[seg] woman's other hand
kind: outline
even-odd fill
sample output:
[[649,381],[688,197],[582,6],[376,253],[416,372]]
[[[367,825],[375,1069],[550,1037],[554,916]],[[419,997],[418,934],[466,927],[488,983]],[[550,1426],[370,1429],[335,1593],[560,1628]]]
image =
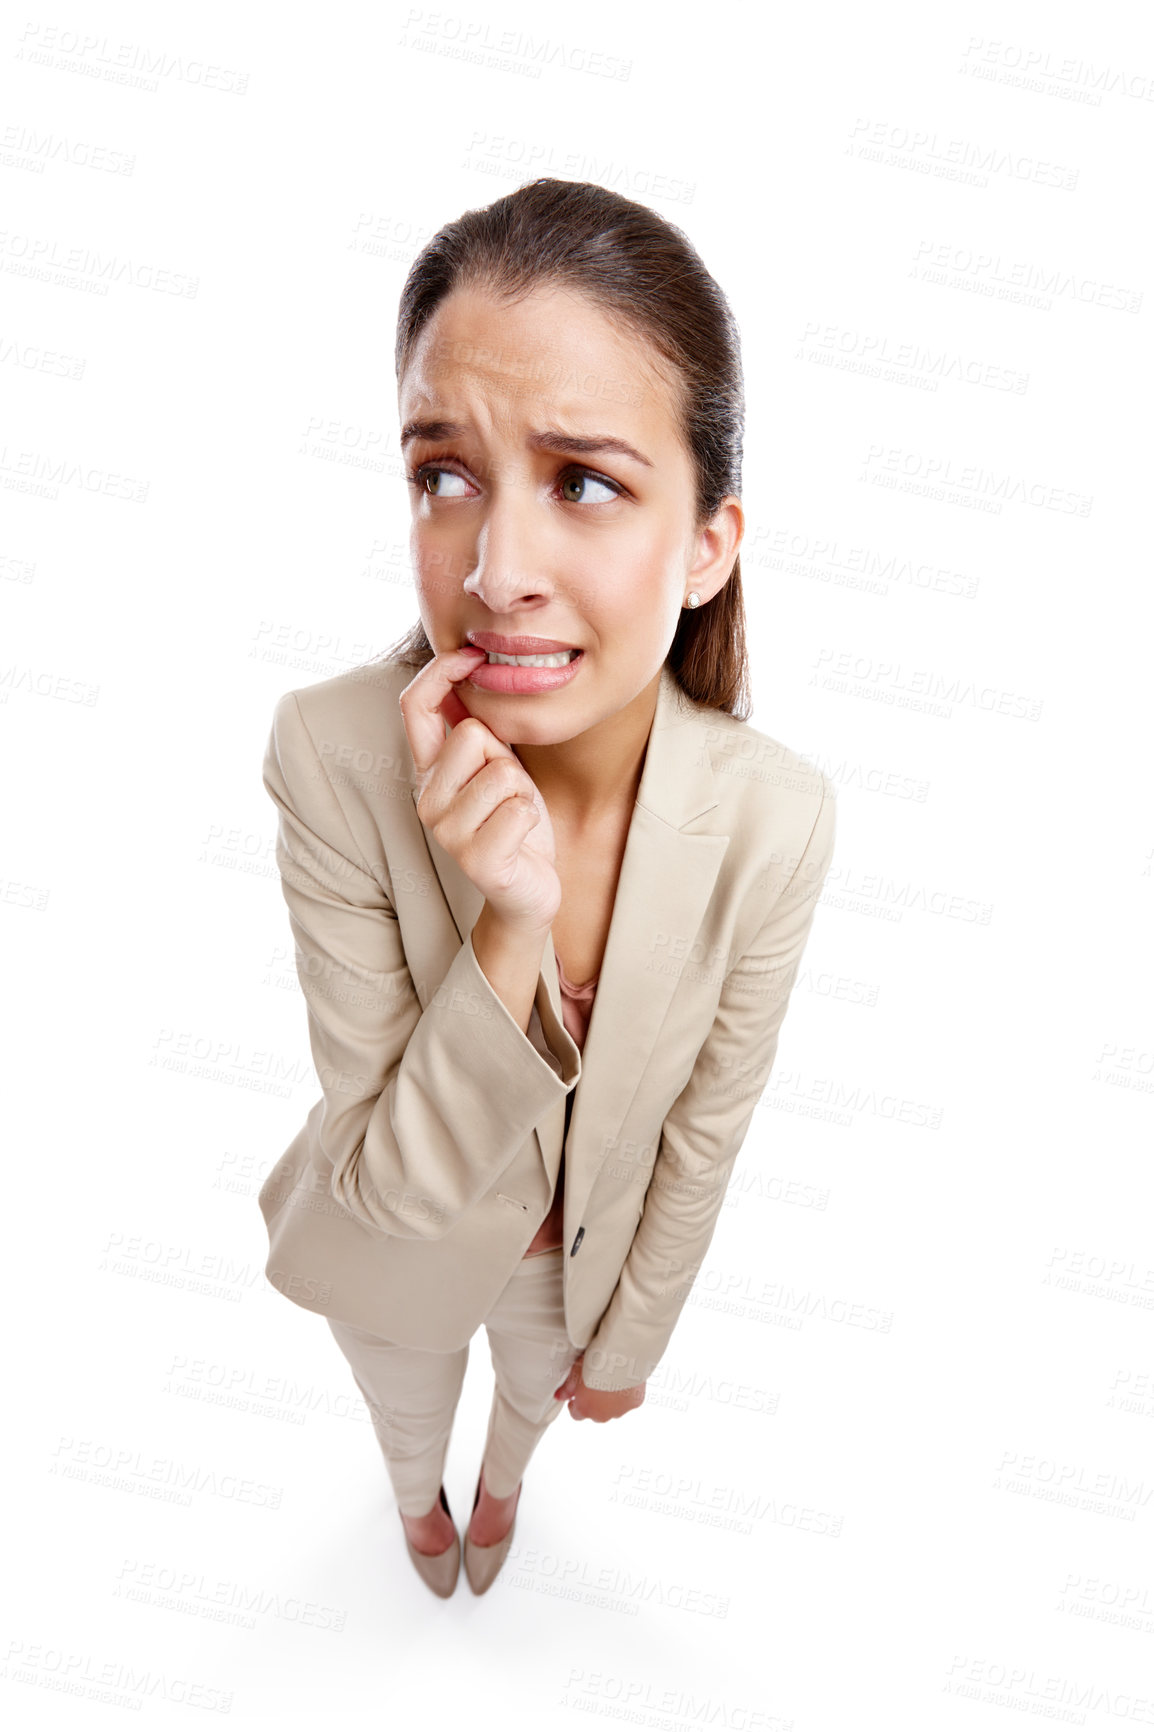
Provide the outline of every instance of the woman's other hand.
[[484,652],[469,647],[435,656],[402,691],[398,700],[421,791],[416,806],[420,820],[478,889],[495,915],[511,926],[548,931],[561,905],[561,883],[555,867],[555,837],[546,806],[534,782],[509,746],[497,738],[484,722],[468,713],[454,689],[484,657]]
[[587,1419],[602,1422],[619,1417],[640,1406],[645,1400],[646,1385],[642,1384],[620,1391],[603,1391],[587,1388],[581,1376],[583,1352],[577,1357],[563,1382],[554,1393],[556,1399],[567,1400],[571,1416],[576,1420]]

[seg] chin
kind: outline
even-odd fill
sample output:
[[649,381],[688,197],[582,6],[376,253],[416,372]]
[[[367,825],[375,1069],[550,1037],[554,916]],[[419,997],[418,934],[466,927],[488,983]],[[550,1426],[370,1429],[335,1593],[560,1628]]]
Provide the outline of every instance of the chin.
[[[485,721],[498,736],[506,741],[541,746],[559,744],[576,737],[585,730],[585,723],[563,725],[555,716],[550,722],[542,716],[517,714],[497,694],[471,694],[466,702],[470,713]],[[485,702],[489,698],[496,702]]]
[[458,686],[457,691],[470,714],[483,721],[504,742],[511,745],[548,746],[565,743],[584,732],[588,724],[584,721],[562,723],[555,714],[550,720],[539,711],[535,712],[530,704],[525,704],[520,712],[514,707],[521,700],[490,692],[464,691]]

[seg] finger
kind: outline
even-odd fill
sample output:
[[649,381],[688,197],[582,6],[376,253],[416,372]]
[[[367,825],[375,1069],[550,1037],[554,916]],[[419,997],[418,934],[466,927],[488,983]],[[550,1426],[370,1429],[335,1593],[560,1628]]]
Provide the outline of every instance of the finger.
[[445,743],[444,722],[448,721],[451,727],[464,718],[462,714],[442,713],[447,700],[452,699],[458,711],[464,708],[454,690],[484,658],[484,652],[469,647],[439,654],[416,675],[403,690],[399,699],[402,716],[418,777],[430,768]]
[[[471,753],[483,748],[474,735],[464,754],[451,750],[453,740],[446,741],[445,752],[432,771],[422,795],[420,811],[425,823],[438,826],[438,839],[449,848],[469,841],[500,815],[529,813],[535,821],[540,821],[524,775],[513,760],[503,761],[486,757],[473,769]],[[485,828],[486,839],[495,833]]]
[[538,822],[530,804],[518,795],[507,798],[496,810],[485,808],[491,814],[475,828],[469,828],[455,808],[431,830],[442,848],[455,858],[462,871],[487,894],[493,894],[491,886],[496,885],[499,891],[514,894],[522,887],[521,851]]
[[486,859],[491,860],[495,854],[500,865],[515,870],[523,844],[540,821],[530,801],[518,794],[506,798],[473,832],[470,840],[484,848]]
[[[476,718],[466,718],[470,725],[458,726],[444,739],[433,763],[417,775],[419,815],[426,826],[433,827],[457,800],[465,787],[490,763],[502,762],[507,766],[503,772],[507,793],[520,786],[527,794],[531,784],[515,755],[497,739],[483,722]],[[481,821],[479,811],[475,822]]]
[[463,704],[454,685],[447,694],[440,707],[439,713],[452,729],[471,714]]
[[565,1376],[554,1392],[558,1398],[565,1398],[576,1393],[580,1380],[579,1376],[583,1355],[582,1351],[569,1367]]

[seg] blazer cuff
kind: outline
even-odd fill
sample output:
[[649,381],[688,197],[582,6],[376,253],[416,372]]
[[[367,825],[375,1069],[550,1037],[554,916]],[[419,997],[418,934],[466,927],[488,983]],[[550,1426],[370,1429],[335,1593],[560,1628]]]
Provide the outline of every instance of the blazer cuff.
[[615,1393],[645,1384],[653,1375],[662,1356],[665,1344],[659,1350],[655,1347],[647,1352],[630,1351],[621,1344],[612,1348],[601,1346],[595,1339],[587,1346],[580,1370],[581,1378],[586,1387],[592,1390]]
[[530,1021],[529,1037],[543,1057],[554,1069],[569,1091],[580,1078],[582,1066],[582,1053],[562,1021],[554,1014],[544,982],[540,980]]
[[[503,1042],[507,1035],[514,1035],[525,1056],[534,1055],[540,1064],[530,1068],[538,1070],[544,1087],[559,1080],[568,1094],[581,1075],[581,1054],[562,1022],[553,1015],[544,983],[540,982],[530,1017],[528,1031],[522,1030],[492,986],[477,960],[470,932],[446,979],[447,987],[451,978],[460,975],[460,982],[453,978],[453,985],[475,995],[482,1005],[481,1015],[486,1022],[504,1025],[499,1037]],[[555,1090],[549,1090],[549,1101],[556,1099]]]
[[544,1036],[539,1012],[535,1003],[526,1035],[534,1048],[559,1079],[562,1075],[562,1064],[549,1048]]

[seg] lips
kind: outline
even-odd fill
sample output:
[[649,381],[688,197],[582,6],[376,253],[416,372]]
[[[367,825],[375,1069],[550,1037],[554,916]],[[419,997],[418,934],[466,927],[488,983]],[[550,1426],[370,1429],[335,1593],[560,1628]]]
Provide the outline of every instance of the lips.
[[[463,683],[478,690],[508,697],[526,697],[553,693],[578,678],[584,661],[584,652],[571,653],[568,660],[564,659],[564,652],[541,651],[540,656],[553,654],[561,665],[554,666],[529,665],[515,661],[490,661],[484,658],[470,670]],[[496,651],[496,655],[503,656],[506,652]]]
[[489,652],[515,656],[553,654],[568,651],[578,650],[580,646],[541,637],[519,636],[515,637],[486,632],[468,632],[467,644]]

